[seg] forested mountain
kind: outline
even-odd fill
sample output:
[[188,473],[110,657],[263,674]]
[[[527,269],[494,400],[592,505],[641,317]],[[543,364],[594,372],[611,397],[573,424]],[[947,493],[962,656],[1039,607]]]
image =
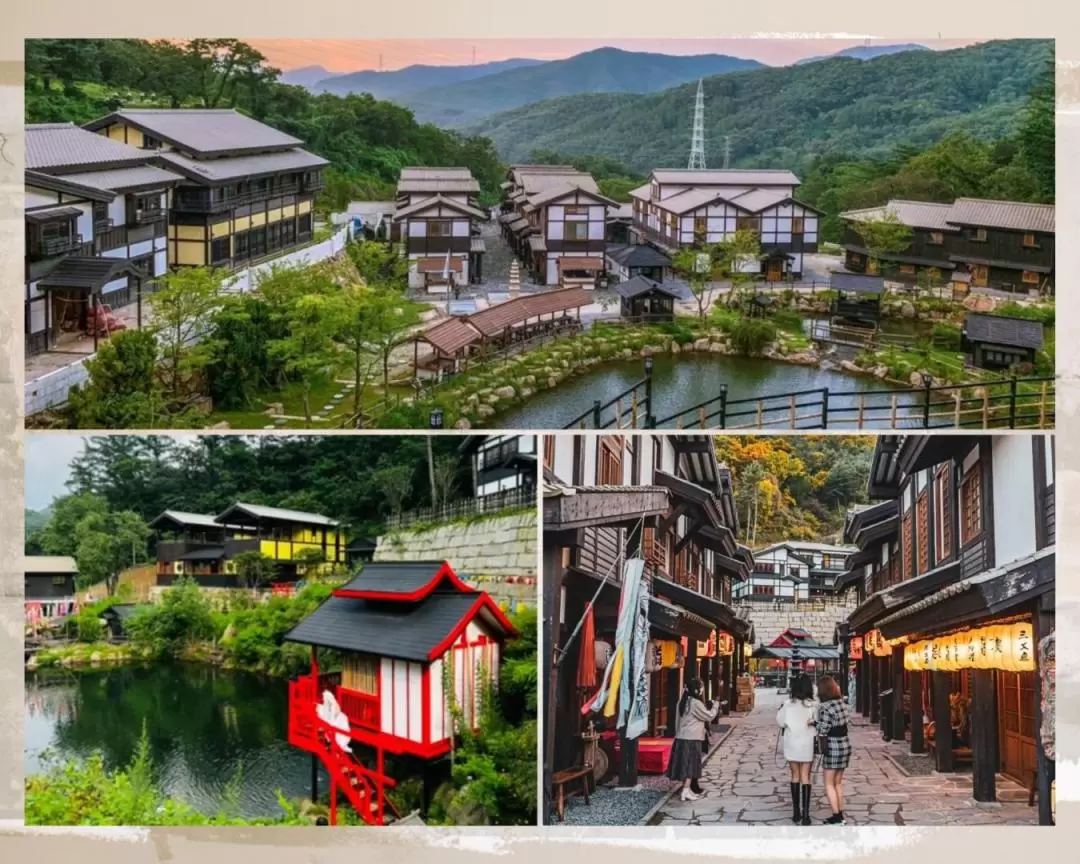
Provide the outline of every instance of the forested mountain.
[[785,539],[819,542],[839,542],[845,515],[852,506],[866,502],[866,486],[875,439],[871,436],[751,436],[719,436],[715,439],[718,460],[732,469],[735,501],[740,521],[740,541],[756,548]]
[[369,93],[377,98],[390,99],[436,87],[451,85],[497,74],[518,68],[546,65],[546,61],[521,58],[513,58],[505,60],[478,64],[452,66],[442,66],[418,64],[385,72],[365,70],[333,76],[328,73],[311,88],[317,92],[326,92],[342,95],[353,93]]
[[[317,512],[342,520],[356,533],[375,533],[391,510],[388,484],[403,483],[407,491],[400,502],[402,510],[431,505],[425,438],[421,436],[308,437],[304,436],[250,438],[201,436],[185,440],[158,436],[101,436],[87,439],[84,451],[71,465],[68,496],[56,499],[49,512],[50,521],[28,536],[27,546],[30,553],[72,554],[77,541],[72,525],[96,498],[111,513],[131,512],[147,523],[166,509],[217,514],[236,501]],[[435,436],[432,443],[434,459],[457,459],[458,438]],[[471,481],[467,461],[459,460],[461,468],[456,479],[455,494],[469,494]]]
[[[782,167],[801,171],[813,157],[839,152],[858,158],[889,156],[900,143],[925,148],[952,130],[966,130],[982,140],[995,140],[1015,133],[1029,91],[1053,77],[1053,43],[1049,40],[996,41],[950,51],[910,51],[877,58],[871,62],[848,59],[731,73],[705,79],[706,163],[714,166],[722,160],[725,136],[730,137],[732,167]],[[516,162],[536,148],[615,159],[635,171],[685,165],[690,144],[695,82],[658,93],[643,95],[609,93],[576,95],[535,103],[493,116],[469,127],[472,132],[492,138],[503,159]]]
[[26,41],[25,121],[85,123],[121,106],[235,108],[302,140],[307,148],[331,161],[325,200],[340,208],[352,198],[375,199],[392,196],[401,167],[412,165],[459,165],[469,167],[490,201],[495,199],[505,172],[489,141],[419,124],[408,110],[367,95],[313,95],[301,87],[279,83],[280,71],[268,65],[263,55],[245,43],[231,39],[196,39],[186,43],[122,39],[96,40],[39,39]]
[[413,110],[420,122],[431,122],[444,127],[461,128],[491,115],[527,104],[572,94],[623,93],[652,93],[686,82],[736,71],[763,68],[758,61],[722,55],[677,56],[642,52],[631,52],[614,48],[601,48],[564,59],[490,75],[467,82],[403,95],[397,101]]
[[332,76],[331,72],[321,65],[312,65],[283,71],[279,79],[281,83],[305,87],[310,89],[320,81]]
[[930,50],[925,46],[913,43],[873,46],[857,46],[841,50],[832,54],[809,57],[796,61],[795,65],[799,65],[842,57],[864,60],[870,60],[879,57],[909,51],[925,51]]

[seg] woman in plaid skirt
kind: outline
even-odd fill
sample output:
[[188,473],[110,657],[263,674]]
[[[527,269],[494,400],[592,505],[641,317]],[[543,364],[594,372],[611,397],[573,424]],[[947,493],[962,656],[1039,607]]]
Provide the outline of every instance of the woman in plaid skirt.
[[825,820],[825,824],[844,824],[843,809],[843,774],[849,764],[852,750],[848,730],[851,714],[850,705],[842,698],[839,686],[833,678],[826,676],[818,681],[818,695],[820,706],[817,714],[816,727],[818,735],[822,738],[822,764],[826,793],[833,815]]

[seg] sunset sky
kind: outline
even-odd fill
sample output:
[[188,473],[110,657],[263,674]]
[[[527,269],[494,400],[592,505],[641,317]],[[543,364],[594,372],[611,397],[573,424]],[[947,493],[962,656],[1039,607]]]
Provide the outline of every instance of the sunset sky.
[[[483,39],[472,41],[454,39],[319,40],[245,40],[266,55],[271,64],[283,70],[318,64],[335,73],[381,68],[388,71],[415,64],[436,65],[463,65],[472,63],[474,50],[477,63],[513,58],[558,59],[606,46],[631,50],[683,55],[717,53],[758,60],[769,65],[785,65],[805,57],[828,54],[867,42],[860,39],[633,39],[627,40],[573,39]],[[871,44],[892,44],[915,42],[937,50],[962,47],[982,40],[937,40],[892,38],[871,40]]]

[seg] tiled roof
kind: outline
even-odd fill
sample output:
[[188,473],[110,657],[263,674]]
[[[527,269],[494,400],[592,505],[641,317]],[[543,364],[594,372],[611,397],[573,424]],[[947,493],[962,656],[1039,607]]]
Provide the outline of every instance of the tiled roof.
[[161,152],[156,155],[181,173],[192,179],[216,182],[238,178],[272,174],[283,171],[296,171],[324,166],[330,163],[325,159],[298,148],[288,150],[243,156],[198,160],[187,157],[175,152]]
[[120,191],[140,187],[146,187],[154,185],[165,186],[177,183],[183,179],[180,175],[151,165],[141,165],[132,167],[64,175],[65,179],[103,190]]
[[216,521],[213,515],[174,510],[166,510],[150,523],[149,527],[153,528],[160,521],[171,521],[179,524],[220,529],[221,525]]
[[419,337],[443,353],[452,355],[462,348],[476,341],[479,337],[479,333],[464,320],[455,317],[446,319],[423,332]]
[[39,573],[43,574],[62,573],[77,573],[77,566],[74,558],[69,556],[24,556],[24,572],[30,574]]
[[666,267],[671,265],[671,259],[648,244],[631,244],[627,245],[608,245],[606,255],[624,267]]
[[568,170],[537,170],[522,169],[517,173],[518,181],[522,186],[526,196],[531,197],[544,194],[549,190],[566,187],[569,183],[594,194],[599,194],[599,189],[591,174],[572,169]]
[[948,217],[949,222],[961,225],[978,226],[1047,233],[1055,233],[1055,206],[1051,204],[1039,204],[969,198],[958,198],[953,204]]
[[756,213],[773,206],[789,198],[790,195],[786,189],[756,188],[730,198],[731,203],[752,213]]
[[949,224],[949,216],[953,205],[937,203],[902,200],[890,200],[885,206],[848,211],[840,214],[842,218],[853,221],[872,221],[884,219],[889,212],[903,224],[911,227],[939,231],[956,231],[955,226]]
[[260,518],[300,523],[313,524],[328,526],[336,526],[340,524],[338,521],[322,515],[308,512],[238,502],[216,517],[215,521],[220,524],[226,523],[230,514],[236,511]]
[[884,278],[879,275],[874,275],[840,272],[831,272],[830,277],[830,286],[833,290],[842,291],[853,291],[858,293],[873,294],[884,294]]
[[[445,572],[446,562],[439,560],[429,561],[377,561],[365,564],[361,571],[348,582],[340,586],[337,591],[370,594],[409,595],[431,586],[436,578]],[[463,593],[477,593],[471,589],[464,591],[455,583],[453,590]],[[446,588],[445,583],[436,587]]]
[[127,121],[154,136],[190,152],[203,155],[228,152],[284,149],[303,144],[300,140],[231,109],[122,109],[86,125],[92,130]]
[[28,186],[85,197],[91,200],[105,202],[114,200],[116,196],[111,190],[103,190],[96,187],[70,181],[67,177],[58,177],[27,169],[24,173],[24,183]]
[[105,285],[121,276],[126,275],[138,278],[145,278],[128,259],[123,258],[70,256],[60,260],[47,274],[41,277],[38,283],[40,287],[59,287],[84,289],[91,292],[99,290]]
[[150,154],[69,123],[50,123],[46,124],[30,124],[25,127],[25,168],[32,170],[54,169],[80,166],[134,164],[143,164],[149,160]]
[[476,219],[486,220],[487,214],[480,210],[463,203],[445,197],[441,195],[435,195],[421,200],[395,211],[393,218],[396,221],[435,206],[442,205],[454,209],[471,216]]
[[968,313],[964,322],[964,334],[972,340],[1007,346],[1040,349],[1043,344],[1043,327],[1041,322],[1024,319],[975,313]]
[[486,336],[498,333],[506,328],[538,316],[564,311],[588,305],[591,301],[589,292],[584,289],[575,287],[527,295],[488,308],[469,317],[469,323]]
[[659,184],[696,185],[734,185],[765,186],[774,185],[797,186],[800,182],[798,177],[790,171],[783,169],[734,169],[712,170],[674,169],[657,169],[652,172],[652,176]]
[[667,295],[680,300],[681,294],[673,288],[657,282],[639,274],[627,281],[614,286],[614,292],[623,298],[630,299],[638,296],[655,292]]

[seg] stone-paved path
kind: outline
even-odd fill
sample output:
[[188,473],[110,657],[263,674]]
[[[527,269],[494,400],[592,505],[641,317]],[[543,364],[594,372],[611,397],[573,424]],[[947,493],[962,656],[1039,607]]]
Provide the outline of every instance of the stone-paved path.
[[[845,775],[845,818],[848,825],[977,825],[988,824],[1037,825],[1037,808],[1027,806],[1027,791],[1008,779],[998,777],[999,803],[979,804],[971,796],[971,774],[907,776],[885,754],[909,750],[905,743],[885,743],[876,727],[857,714],[852,726],[853,759]],[[694,802],[681,802],[675,794],[660,808],[649,824],[673,825],[759,824],[792,825],[788,770],[777,747],[776,711],[784,697],[767,688],[758,688],[754,711],[735,721],[736,728],[704,766],[702,784],[707,796]],[[811,819],[816,826],[830,814],[820,769],[813,774],[814,800]]]

